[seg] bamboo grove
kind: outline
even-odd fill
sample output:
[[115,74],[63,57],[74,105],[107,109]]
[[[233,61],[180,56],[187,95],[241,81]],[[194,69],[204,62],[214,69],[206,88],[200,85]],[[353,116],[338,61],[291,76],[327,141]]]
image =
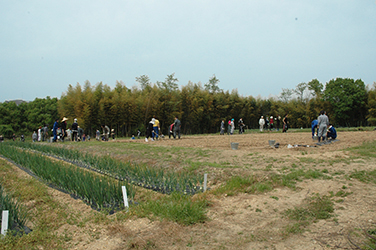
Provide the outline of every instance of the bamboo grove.
[[243,96],[235,89],[230,92],[221,90],[218,86],[219,80],[214,76],[205,84],[189,82],[185,85],[179,87],[177,78],[172,73],[162,82],[152,83],[147,75],[136,77],[137,86],[128,87],[123,82],[117,82],[114,88],[100,82],[93,86],[87,80],[82,87],[78,82],[75,86],[69,85],[67,91],[63,93],[60,99],[55,98],[37,99],[32,102],[19,105],[8,103],[0,103],[0,133],[7,135],[14,133],[28,133],[47,123],[51,128],[55,118],[69,117],[68,127],[76,117],[80,126],[84,129],[86,134],[94,135],[96,130],[104,124],[115,130],[118,136],[132,136],[139,129],[144,135],[146,125],[153,116],[157,117],[161,123],[162,134],[167,134],[169,125],[173,122],[175,115],[182,121],[182,134],[190,134],[213,133],[218,132],[221,120],[227,120],[233,118],[237,121],[242,118],[247,128],[257,128],[260,116],[283,116],[288,113],[291,127],[302,128],[310,127],[312,120],[316,119],[321,110],[326,110],[331,122],[337,126],[367,126],[376,124],[376,93],[375,84],[369,89],[361,79],[338,78],[331,80],[324,85],[315,79],[307,83],[299,83],[295,89],[283,89],[279,96],[265,98],[249,96]]

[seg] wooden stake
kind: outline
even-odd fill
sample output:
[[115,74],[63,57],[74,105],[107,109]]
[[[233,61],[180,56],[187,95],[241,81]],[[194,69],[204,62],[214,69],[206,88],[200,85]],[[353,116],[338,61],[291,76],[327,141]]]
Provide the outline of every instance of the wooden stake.
[[204,192],[206,192],[207,188],[207,173],[205,173],[204,176]]
[[124,201],[124,205],[127,209],[129,207],[127,195],[126,188],[125,186],[122,186],[123,197]]
[[3,210],[2,213],[2,221],[1,230],[1,234],[5,236],[8,229],[8,223],[9,211],[7,210]]

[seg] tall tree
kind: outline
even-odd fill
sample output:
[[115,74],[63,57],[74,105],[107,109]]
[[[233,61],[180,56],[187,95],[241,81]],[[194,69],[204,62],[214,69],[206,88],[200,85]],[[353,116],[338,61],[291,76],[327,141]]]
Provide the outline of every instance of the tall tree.
[[221,91],[221,90],[218,85],[218,84],[220,81],[214,74],[209,80],[209,82],[204,85],[205,89],[206,90],[210,92],[211,93],[216,93],[220,91]]
[[329,102],[333,108],[334,116],[336,123],[341,125],[348,126],[356,126],[363,125],[365,121],[366,108],[367,94],[364,82],[359,79],[355,81],[353,79],[345,78],[338,78],[331,80],[326,84],[324,95],[325,100]]

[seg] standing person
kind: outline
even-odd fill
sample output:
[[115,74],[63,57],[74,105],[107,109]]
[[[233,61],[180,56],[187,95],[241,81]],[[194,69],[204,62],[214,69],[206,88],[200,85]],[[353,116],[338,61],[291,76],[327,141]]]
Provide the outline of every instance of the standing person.
[[227,134],[229,135],[231,131],[231,118],[228,122],[228,127]]
[[220,135],[224,135],[225,129],[225,123],[223,119],[220,126]]
[[238,122],[239,130],[239,134],[241,134],[245,131],[243,129],[244,127],[244,123],[241,117],[240,120]]
[[57,140],[57,132],[59,125],[58,120],[60,119],[56,119],[54,124],[53,127],[53,142],[56,142]]
[[273,116],[270,116],[270,123],[269,121],[270,125],[270,131],[274,129],[274,121]]
[[103,126],[101,126],[103,130],[103,132],[104,140],[107,141],[109,140],[110,130],[108,126],[104,124],[101,125]]
[[42,127],[40,126],[38,130],[38,140],[40,143],[42,136]]
[[264,131],[263,130],[263,128],[265,124],[265,121],[263,116],[261,116],[260,120],[259,118],[260,132]]
[[77,120],[75,117],[74,122],[71,127],[72,131],[72,141],[77,141],[78,137],[77,139],[78,135],[78,125]]
[[46,123],[42,129],[42,141],[44,141],[48,140],[48,126]]
[[313,140],[316,133],[317,133],[316,131],[318,124],[318,120],[316,119],[312,121],[311,126],[312,134],[312,138]]
[[288,123],[289,125],[288,118],[288,114],[285,114],[284,118],[283,119],[283,131],[281,132],[287,132],[288,128]]
[[180,139],[181,133],[181,124],[180,120],[176,117],[175,116],[174,127],[174,138],[175,140],[177,135],[178,135],[178,139]]
[[169,127],[168,131],[169,131],[168,135],[169,133],[169,139],[171,139],[171,136],[174,137],[174,132],[173,134],[174,127],[174,123],[172,123]]
[[145,141],[148,142],[148,138],[151,137],[152,137],[151,140],[154,141],[153,136],[152,138],[153,129],[154,121],[154,117],[148,124],[147,126],[146,133]]
[[327,115],[326,116],[326,111],[321,111],[319,116],[317,120],[318,120],[318,141],[319,143],[321,139],[321,137],[324,142],[326,138],[326,132],[329,125],[329,119]]
[[336,129],[334,128],[332,124],[329,124],[329,127],[327,131],[327,138],[331,138],[332,140],[336,139],[337,135]]
[[137,129],[137,138],[140,139],[141,132],[140,129]]
[[265,127],[266,131],[270,128],[269,125],[270,127],[269,119],[267,115],[265,118]]
[[159,120],[155,117],[154,118],[154,123],[153,128],[155,135],[155,139],[158,140],[160,128],[160,124]]
[[17,140],[16,139],[16,135],[14,133],[12,137],[13,141]]
[[277,131],[279,131],[280,124],[281,120],[281,118],[278,114],[278,118],[277,116],[276,121]]
[[66,126],[67,128],[66,124],[67,126],[66,121],[69,119],[65,117],[62,119],[61,125],[62,141],[63,143],[64,141],[64,139],[67,135]]
[[32,135],[32,141],[35,142],[37,141],[37,134],[35,130]]
[[234,132],[235,126],[234,122],[234,118],[232,118],[231,121],[231,129],[230,134],[232,135]]
[[115,133],[114,129],[111,129],[111,136],[114,141],[115,139]]
[[66,138],[69,140],[71,140],[71,130],[68,128],[66,131]]
[[78,128],[78,140],[81,141],[82,141],[84,133],[84,131],[79,125]]
[[96,140],[98,140],[99,142],[100,138],[100,132],[97,128],[96,135]]

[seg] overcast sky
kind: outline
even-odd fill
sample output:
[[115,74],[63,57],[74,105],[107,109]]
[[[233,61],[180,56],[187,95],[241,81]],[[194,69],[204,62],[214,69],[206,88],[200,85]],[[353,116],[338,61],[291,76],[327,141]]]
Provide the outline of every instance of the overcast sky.
[[114,88],[116,81],[123,81],[128,88],[136,85],[135,77],[147,74],[153,83],[165,80],[166,76],[173,73],[179,80],[179,85],[186,85],[188,81],[205,84],[214,74],[220,81],[219,88],[226,90],[237,89],[240,95],[269,97],[280,93],[283,88],[295,88],[297,84],[317,78],[323,84],[336,77],[361,79],[368,85],[376,81],[376,0],[370,0],[225,0],[111,0],[105,1],[91,0],[65,1],[45,0],[25,1],[17,0],[0,0],[0,102],[20,98],[28,101],[48,96],[60,98],[71,83],[74,87],[79,82],[82,86],[87,79],[93,86],[100,81]]

